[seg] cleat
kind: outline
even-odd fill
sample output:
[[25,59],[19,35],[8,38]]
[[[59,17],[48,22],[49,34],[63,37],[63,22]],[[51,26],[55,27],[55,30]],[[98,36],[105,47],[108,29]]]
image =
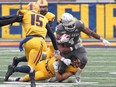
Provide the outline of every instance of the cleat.
[[78,78],[77,76],[75,81],[77,82],[75,83],[81,82],[80,77],[79,75]]
[[57,81],[56,77],[52,77],[48,79],[47,82],[56,82]]
[[36,87],[36,84],[35,83],[31,83],[31,87]]
[[8,68],[7,72],[5,76],[5,81],[8,81],[8,78],[12,75],[14,71],[14,67],[11,65],[9,65]]
[[15,79],[15,81],[19,81],[20,79],[20,77],[19,77]]
[[18,64],[17,59],[19,58],[15,57],[13,59],[12,65],[16,67]]

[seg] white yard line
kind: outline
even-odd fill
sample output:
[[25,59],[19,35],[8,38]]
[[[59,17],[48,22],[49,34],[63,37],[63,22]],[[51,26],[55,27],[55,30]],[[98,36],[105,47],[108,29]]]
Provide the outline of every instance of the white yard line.
[[116,74],[116,72],[109,72],[109,74]]
[[[95,84],[98,84],[98,82],[79,82],[79,83],[36,83],[36,85],[38,85],[37,87],[39,86],[39,87],[73,87],[73,86],[77,86],[77,85],[95,85]],[[19,85],[20,84],[20,85],[29,85],[30,83],[29,82],[4,82],[5,84],[9,84],[10,85],[10,84],[13,84],[13,85]],[[40,85],[40,86],[39,85]]]

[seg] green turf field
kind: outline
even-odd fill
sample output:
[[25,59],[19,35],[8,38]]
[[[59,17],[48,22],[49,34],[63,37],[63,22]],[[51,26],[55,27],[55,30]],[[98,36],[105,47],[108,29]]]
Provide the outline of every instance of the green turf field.
[[[80,83],[66,83],[67,81],[70,82],[71,78],[73,80],[75,79],[74,76],[73,76],[63,83],[47,83],[37,82],[37,87],[116,87],[116,48],[86,48],[86,49],[88,53],[88,63],[87,65],[83,71]],[[4,76],[7,69],[7,65],[11,64],[12,59],[14,56],[18,56],[19,57],[25,54],[23,53],[25,52],[19,52],[18,47],[0,47],[0,87],[8,87],[6,86],[13,87],[30,87],[29,84],[31,83],[26,83],[10,82],[4,82]],[[19,73],[15,73],[10,77],[13,77],[9,79],[14,79],[12,78],[23,76],[24,74]],[[22,63],[18,64],[20,65],[24,64]]]

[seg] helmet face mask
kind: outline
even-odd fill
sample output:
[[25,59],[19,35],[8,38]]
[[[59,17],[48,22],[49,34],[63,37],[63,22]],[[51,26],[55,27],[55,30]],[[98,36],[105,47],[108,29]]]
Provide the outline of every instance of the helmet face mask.
[[71,14],[67,13],[64,13],[61,17],[61,22],[63,25],[65,29],[66,30],[70,32],[73,32],[74,31],[76,26],[74,18]]

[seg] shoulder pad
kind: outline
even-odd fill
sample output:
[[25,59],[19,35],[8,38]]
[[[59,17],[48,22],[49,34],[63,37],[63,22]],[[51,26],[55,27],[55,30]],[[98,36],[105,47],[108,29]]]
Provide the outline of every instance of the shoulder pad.
[[49,12],[46,12],[48,13],[44,16],[49,20],[47,21],[52,21],[53,22],[55,18],[55,15],[53,13]]

